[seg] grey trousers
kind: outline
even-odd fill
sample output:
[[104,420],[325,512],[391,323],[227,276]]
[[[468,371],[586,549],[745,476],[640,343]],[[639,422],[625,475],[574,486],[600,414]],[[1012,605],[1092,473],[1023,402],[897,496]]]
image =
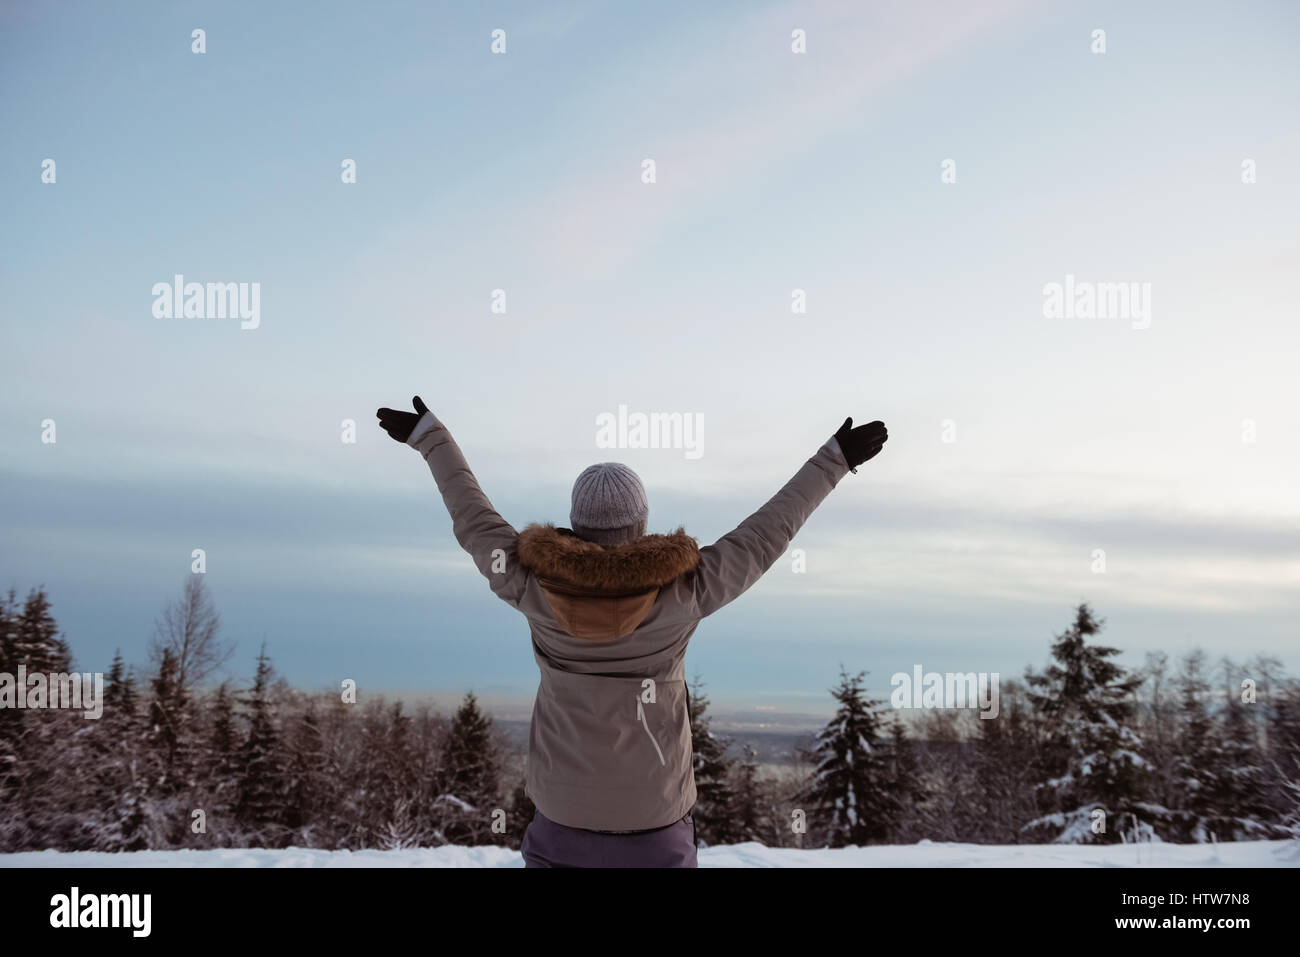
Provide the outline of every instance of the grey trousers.
[[697,847],[694,822],[691,812],[675,823],[654,830],[626,833],[599,832],[569,827],[550,820],[537,811],[525,832],[521,848],[526,867],[573,868],[594,867],[697,867]]

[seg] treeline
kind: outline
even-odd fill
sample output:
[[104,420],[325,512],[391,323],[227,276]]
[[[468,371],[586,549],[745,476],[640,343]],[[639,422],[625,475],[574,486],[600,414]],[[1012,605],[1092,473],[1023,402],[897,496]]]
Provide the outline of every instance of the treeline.
[[[1191,652],[1174,669],[1162,654],[1130,674],[1113,661],[1119,650],[1093,642],[1103,624],[1082,604],[1069,628],[1053,642],[1049,667],[1001,685],[998,718],[981,720],[973,710],[928,710],[912,722],[865,692],[863,675],[843,673],[833,690],[837,713],[785,770],[764,769],[748,745],[734,758],[729,740],[711,730],[707,699],[697,679],[690,694],[699,837],[705,845],[757,841],[772,846],[821,847],[934,840],[997,844],[1158,840],[1190,842],[1300,836],[1300,689],[1270,658],[1210,668],[1203,655]],[[356,703],[345,693],[304,694],[277,677],[264,647],[247,687],[212,680],[231,653],[201,576],[190,577],[180,599],[166,608],[150,644],[148,671],[137,676],[118,653],[106,678],[103,718],[88,721],[77,711],[0,709],[0,850],[122,850],[256,846],[346,849],[488,844],[517,847],[534,810],[523,790],[523,760],[469,694],[453,716],[379,699]],[[0,600],[0,673],[69,673],[74,663],[42,589]]]
[[929,840],[996,844],[1164,841],[1183,843],[1300,837],[1300,686],[1271,658],[1258,658],[1245,667],[1225,659],[1212,672],[1202,652],[1189,652],[1174,671],[1164,654],[1149,655],[1145,667],[1130,673],[1113,661],[1120,650],[1093,642],[1103,625],[1085,603],[1076,609],[1073,624],[1052,643],[1050,664],[1042,671],[1029,670],[1021,682],[1002,682],[998,718],[982,719],[974,710],[928,710],[907,734],[895,710],[865,695],[861,675],[843,675],[834,693],[839,711],[818,735],[811,774],[794,799],[807,809],[806,847]]
[[[0,710],[0,852],[42,849],[124,851],[145,849],[291,846],[346,849],[497,843],[516,847],[533,811],[522,789],[522,770],[471,694],[449,720],[426,706],[408,712],[402,703],[376,699],[351,704],[343,694],[307,694],[293,690],[277,677],[264,647],[250,686],[202,683],[230,654],[219,640],[219,619],[199,575],[189,578],[180,600],[168,606],[151,641],[149,673],[138,678],[117,654],[105,679],[102,718],[88,721],[79,710]],[[37,589],[21,605],[12,592],[0,604],[0,673],[66,673],[74,663],[43,591]],[[505,780],[518,781],[503,794]]]

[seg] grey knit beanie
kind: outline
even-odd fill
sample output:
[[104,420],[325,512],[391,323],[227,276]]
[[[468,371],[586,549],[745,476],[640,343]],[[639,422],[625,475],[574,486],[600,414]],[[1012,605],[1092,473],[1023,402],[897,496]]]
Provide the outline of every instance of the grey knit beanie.
[[648,503],[644,486],[634,471],[621,463],[600,463],[585,469],[576,480],[572,492],[570,522],[573,531],[583,538],[604,545],[619,545],[646,535]]

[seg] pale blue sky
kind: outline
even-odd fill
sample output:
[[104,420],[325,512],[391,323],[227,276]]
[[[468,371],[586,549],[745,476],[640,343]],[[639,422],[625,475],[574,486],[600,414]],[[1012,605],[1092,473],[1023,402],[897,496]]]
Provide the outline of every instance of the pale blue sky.
[[[883,686],[897,669],[1018,671],[1041,660],[1077,600],[1091,600],[1132,664],[1148,649],[1275,654],[1296,665],[1300,578],[1297,274],[1300,201],[1300,13],[1293,3],[894,3],[650,4],[5,4],[0,19],[0,178],[4,379],[0,424],[0,585],[46,584],[82,666],[103,667],[117,645],[139,662],[157,609],[178,591],[195,546],[208,550],[209,582],[241,651],[231,668],[243,676],[263,636],[282,671],[303,687],[354,677],[366,688],[527,699],[536,681],[525,624],[473,577],[421,460],[373,427],[373,409],[421,395],[452,429],[488,493],[509,521],[567,520],[568,484],[587,463],[616,456],[637,469],[650,489],[653,527],[684,525],[706,543],[726,532],[779,487],[847,415],[889,422],[887,451],[843,484],[798,537],[809,571],[795,576],[784,561],[751,593],[700,628],[687,660],[721,703],[819,707],[841,661]],[[261,324],[153,318],[151,287],[179,272],[193,280],[261,283]],[[706,454],[595,448],[595,416],[618,407],[702,414]],[[1151,283],[1152,323],[1044,319],[1042,286],[1065,278]],[[356,418],[360,441],[343,445],[338,423]],[[808,314],[790,314],[792,289],[807,290]],[[507,54],[490,54],[492,29],[507,30]],[[790,53],[792,29],[807,30],[808,53]],[[42,419],[57,421],[57,445],[40,443]],[[507,290],[508,314],[488,310],[495,288]],[[357,161],[358,183],[339,182],[344,158]],[[207,30],[207,53],[190,52],[192,29]],[[656,160],[658,182],[640,182],[642,159]],[[1095,28],[1107,30],[1107,53],[1089,52]],[[57,161],[57,183],[40,182],[43,159]],[[940,183],[940,162],[952,158],[958,182]],[[1090,571],[1095,548],[1107,551],[1106,574]],[[940,442],[943,419],[956,422],[956,443]],[[1259,182],[1240,182],[1249,157]]]

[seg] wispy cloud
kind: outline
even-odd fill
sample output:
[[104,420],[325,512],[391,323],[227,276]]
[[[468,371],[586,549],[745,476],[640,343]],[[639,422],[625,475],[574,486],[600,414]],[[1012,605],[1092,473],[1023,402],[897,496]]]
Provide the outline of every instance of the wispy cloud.
[[[605,154],[599,175],[575,181],[544,198],[531,213],[539,239],[538,254],[561,266],[582,265],[596,275],[610,271],[655,239],[672,223],[707,206],[713,197],[763,181],[768,170],[810,150],[848,124],[858,125],[870,100],[963,47],[1025,5],[1018,0],[973,4],[940,0],[875,4],[835,2],[781,4],[741,19],[697,28],[718,41],[669,71],[655,71],[646,87],[627,90],[628,109],[655,113],[666,105],[673,118],[653,125],[658,134],[624,142],[625,153]],[[640,161],[647,157],[657,160],[659,179],[652,189],[638,181]],[[688,108],[718,90],[726,100],[717,112]],[[808,53],[791,53],[791,33],[798,27],[808,34]],[[733,96],[736,72],[744,71],[743,91]]]

